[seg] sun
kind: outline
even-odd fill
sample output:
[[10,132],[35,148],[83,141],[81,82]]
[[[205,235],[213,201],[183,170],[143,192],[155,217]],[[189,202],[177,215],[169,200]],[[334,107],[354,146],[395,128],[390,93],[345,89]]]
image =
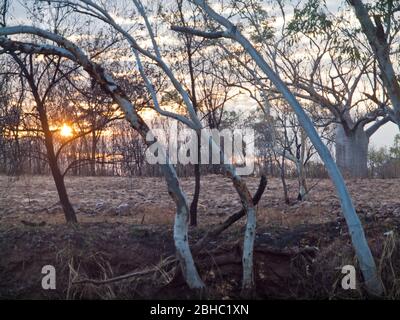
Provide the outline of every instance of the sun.
[[64,123],[60,129],[60,135],[64,137],[69,137],[73,136],[73,130],[69,125],[65,124]]

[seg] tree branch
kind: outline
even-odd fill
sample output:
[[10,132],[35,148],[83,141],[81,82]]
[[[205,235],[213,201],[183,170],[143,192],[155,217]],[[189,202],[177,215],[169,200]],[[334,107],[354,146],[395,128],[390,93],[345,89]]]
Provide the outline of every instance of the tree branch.
[[182,33],[189,34],[205,38],[212,39],[216,39],[230,37],[228,33],[223,31],[209,32],[199,30],[188,27],[179,26],[173,25],[172,27],[171,25],[171,30]]

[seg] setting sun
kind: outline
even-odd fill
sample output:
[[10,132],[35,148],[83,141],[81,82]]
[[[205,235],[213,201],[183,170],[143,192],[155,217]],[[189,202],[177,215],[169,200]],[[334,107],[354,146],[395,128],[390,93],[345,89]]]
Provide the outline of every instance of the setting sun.
[[60,135],[64,137],[71,137],[73,135],[73,131],[71,127],[69,125],[65,124],[64,123],[60,129]]

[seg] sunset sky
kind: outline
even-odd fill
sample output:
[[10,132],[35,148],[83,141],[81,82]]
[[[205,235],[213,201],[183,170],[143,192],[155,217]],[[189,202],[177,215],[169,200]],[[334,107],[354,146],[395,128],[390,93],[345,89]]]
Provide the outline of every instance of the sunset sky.
[[[398,127],[392,123],[388,123],[380,128],[371,138],[371,146],[378,148],[385,146],[392,146],[394,137],[398,132]],[[11,1],[11,6],[9,22],[10,25],[23,24],[29,23],[26,10],[23,7],[23,1],[17,0]],[[256,104],[249,98],[242,96],[240,96],[228,102],[228,108],[232,108],[237,110],[236,106],[240,106],[242,110],[250,109],[254,108]],[[328,8],[333,12],[338,10],[343,5],[343,1],[327,0],[326,3]],[[129,21],[125,21],[122,17],[120,23],[125,24],[129,24]],[[287,20],[292,14],[291,12],[287,12]],[[279,18],[276,23],[280,24],[279,23]]]

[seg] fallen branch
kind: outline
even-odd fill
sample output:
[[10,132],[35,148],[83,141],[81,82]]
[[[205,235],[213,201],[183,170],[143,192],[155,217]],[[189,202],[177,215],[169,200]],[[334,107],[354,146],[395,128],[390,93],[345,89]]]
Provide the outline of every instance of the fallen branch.
[[178,262],[177,258],[173,256],[169,256],[171,257],[168,257],[158,265],[152,268],[150,268],[146,270],[136,271],[125,274],[111,278],[102,280],[92,279],[85,279],[71,282],[74,284],[89,284],[87,283],[98,285],[108,284],[114,282],[125,280],[129,278],[142,276],[155,272],[159,272],[164,268],[172,264],[174,264]]
[[88,283],[97,285],[101,285],[119,281],[127,279],[133,277],[142,276],[156,271],[159,269],[154,268],[150,269],[141,271],[133,272],[119,276],[103,280],[89,279],[85,279],[77,281],[73,281],[73,284],[88,284]]
[[[163,269],[178,262],[178,259],[174,256],[169,256],[159,265],[149,269],[140,271],[137,271],[111,278],[102,280],[90,279],[85,279],[77,281],[73,281],[73,284],[89,284],[102,285],[124,280],[134,277],[138,277],[153,273],[159,272]],[[193,254],[198,254],[205,246],[209,241],[217,236],[245,215],[245,210],[241,208],[241,210],[230,216],[225,221],[218,225],[212,230],[206,233],[192,248]],[[258,188],[252,200],[254,205],[257,205],[261,197],[264,192],[267,185],[267,179],[265,175],[262,175],[260,181]]]

